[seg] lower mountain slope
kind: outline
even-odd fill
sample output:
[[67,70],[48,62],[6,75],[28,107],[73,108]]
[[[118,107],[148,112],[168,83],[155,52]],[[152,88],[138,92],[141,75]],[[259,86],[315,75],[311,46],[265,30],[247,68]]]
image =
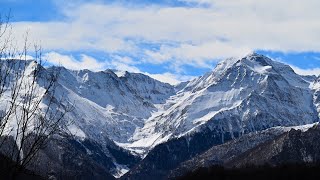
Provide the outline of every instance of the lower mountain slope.
[[274,166],[285,164],[297,164],[320,163],[320,150],[319,152],[320,144],[319,136],[320,134],[320,129],[319,125],[316,125],[304,132],[300,130],[293,129],[286,133],[276,138],[271,141],[264,143],[254,148],[249,150],[230,161],[225,164],[228,167],[242,167],[249,164],[254,165],[259,165],[268,164]]
[[[212,153],[210,158],[219,156],[220,152],[208,152],[193,159],[185,163],[184,164],[184,168],[189,167],[190,172],[181,175],[173,174],[178,176],[171,176],[174,177],[180,176],[178,179],[241,179],[319,179],[320,177],[319,171],[320,165],[320,144],[319,137],[320,129],[319,124],[312,124],[314,125],[306,129],[302,129],[296,128],[277,136],[271,140],[262,143],[234,157],[229,158],[222,164],[216,165],[216,163],[204,158]],[[190,166],[192,162],[199,164],[200,160],[206,162],[196,168]],[[175,172],[178,172],[178,168]]]
[[193,158],[182,163],[174,170],[169,173],[168,178],[174,178],[182,176],[186,173],[195,171],[200,168],[208,168],[215,165],[224,166],[229,162],[236,158],[240,156],[244,153],[251,150],[256,147],[258,147],[265,143],[272,141],[278,138],[287,133],[293,129],[305,131],[317,125],[317,123],[307,125],[291,127],[276,127],[265,130],[258,132],[254,132],[244,135],[243,136],[218,146],[214,146],[202,154],[198,155]]

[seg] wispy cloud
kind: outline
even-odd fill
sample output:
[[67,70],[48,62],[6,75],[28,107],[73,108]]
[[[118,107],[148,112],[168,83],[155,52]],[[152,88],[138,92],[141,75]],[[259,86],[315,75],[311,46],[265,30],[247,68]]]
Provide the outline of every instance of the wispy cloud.
[[77,59],[71,55],[64,55],[54,52],[50,52],[45,54],[44,53],[44,58],[49,64],[54,65],[61,65],[69,69],[75,70],[86,69],[97,71],[106,69],[107,65],[105,62],[100,62],[94,58],[86,55],[84,54],[81,55],[80,59]]
[[[159,80],[175,84],[180,81],[189,80],[193,76],[186,76],[186,67],[212,69],[214,64],[221,59],[232,56],[240,57],[254,50],[262,50],[282,52],[320,52],[320,28],[318,8],[320,4],[319,0],[283,0],[279,1],[273,0],[230,0],[226,1],[214,0],[175,0],[189,5],[190,6],[175,6],[147,3],[138,6],[125,0],[108,3],[98,0],[86,1],[82,0],[70,1],[54,0],[63,18],[45,22],[13,22],[13,35],[21,46],[23,42],[23,36],[26,30],[29,30],[29,40],[41,44],[45,52],[45,58],[52,64],[61,64],[71,69],[80,69],[103,70],[108,68],[135,72],[146,73]],[[318,74],[318,68],[305,70],[298,67],[294,67],[299,74]],[[146,68],[149,64],[163,68],[160,72],[151,70],[147,72]],[[90,52],[102,52],[105,56],[99,58],[91,56]]]
[[306,69],[300,68],[296,66],[292,65],[290,65],[293,70],[298,74],[303,75],[314,75],[319,76],[320,74],[320,68],[312,68]]
[[184,75],[174,74],[167,72],[166,73],[158,74],[143,73],[149,76],[162,82],[165,82],[173,85],[177,85],[178,83],[183,82],[190,80],[197,77],[193,76],[188,76]]
[[[62,49],[66,51],[93,50],[103,51],[107,53],[124,52],[134,54],[142,54],[153,57],[155,63],[176,59],[182,63],[197,66],[202,66],[211,61],[227,56],[237,56],[250,50],[258,49],[284,51],[320,51],[320,38],[319,34],[320,26],[318,9],[320,2],[315,0],[307,0],[303,2],[296,0],[271,1],[235,0],[227,1],[204,0],[196,2],[202,3],[213,4],[209,7],[168,7],[148,5],[140,7],[131,7],[120,4],[105,4],[97,2],[86,3],[79,0],[77,6],[73,6],[63,3],[60,8],[66,17],[64,21],[54,22],[24,22],[14,23],[15,31],[30,29],[30,36],[35,40],[41,40],[44,47],[49,50]],[[152,43],[174,42],[177,46],[164,45],[158,50],[139,46],[140,40]],[[190,2],[193,0],[185,0]]]
[[160,50],[153,51],[149,50],[145,50],[145,54],[153,61],[161,63],[162,62],[173,61],[173,63],[179,66],[185,64],[189,64],[198,67],[206,67],[211,66],[206,62],[214,61],[218,59],[223,59],[229,57],[232,53],[232,56],[239,57],[243,56],[251,52],[250,48],[242,47],[244,48],[234,47],[227,43],[223,42],[211,42],[195,45],[185,43],[181,44],[177,47],[172,47],[165,45],[161,46]]
[[55,52],[49,52],[44,55],[44,59],[47,61],[48,65],[60,65],[72,70],[76,70],[87,69],[94,71],[102,71],[108,69],[113,69],[121,71],[125,71],[145,74],[149,76],[162,82],[168,83],[174,85],[180,82],[189,80],[195,77],[193,76],[189,76],[185,75],[175,74],[168,72],[161,73],[155,74],[141,71],[137,66],[136,68],[137,62],[130,58],[131,57],[126,57],[114,56],[110,62],[106,61],[98,60],[94,58],[84,54],[81,55],[80,58],[76,58],[71,55],[66,55]]

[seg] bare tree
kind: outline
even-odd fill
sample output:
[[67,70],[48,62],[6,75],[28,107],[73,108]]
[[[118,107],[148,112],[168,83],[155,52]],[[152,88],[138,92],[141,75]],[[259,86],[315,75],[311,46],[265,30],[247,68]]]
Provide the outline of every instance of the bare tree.
[[57,81],[59,72],[46,70],[43,66],[41,46],[33,45],[34,51],[31,52],[34,58],[32,61],[27,59],[29,53],[30,45],[27,38],[28,34],[25,36],[23,47],[19,49],[12,36],[12,26],[9,21],[10,19],[10,13],[4,17],[0,17],[0,145],[1,153],[8,157],[17,165],[13,167],[14,171],[19,171],[26,168],[28,164],[32,161],[37,154],[45,145],[49,138],[62,132],[65,125],[62,121],[66,113],[72,110],[73,106],[65,100],[63,95],[57,95],[58,85]]

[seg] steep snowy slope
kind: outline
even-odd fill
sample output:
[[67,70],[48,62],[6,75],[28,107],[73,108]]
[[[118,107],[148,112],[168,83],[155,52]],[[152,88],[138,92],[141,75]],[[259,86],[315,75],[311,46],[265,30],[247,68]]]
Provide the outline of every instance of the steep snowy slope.
[[256,54],[252,54],[240,59],[228,59],[220,63],[212,72],[192,81],[174,96],[171,96],[163,106],[161,111],[159,111],[146,121],[145,126],[134,133],[134,142],[126,146],[131,150],[135,150],[142,149],[146,156],[143,161],[129,171],[124,177],[124,179],[133,179],[157,177],[159,179],[166,177],[169,172],[177,167],[180,163],[189,159],[205,151],[213,146],[221,144],[250,132],[255,132],[278,126],[292,126],[308,124],[319,121],[318,113],[313,102],[313,90],[310,89],[310,79],[296,74],[289,66],[272,60],[264,56]]
[[[108,70],[99,72],[94,72],[87,70],[74,71],[66,69],[62,67],[52,67],[47,70],[59,72],[59,77],[56,98],[65,98],[67,102],[72,102],[76,105],[73,111],[67,114],[65,117],[73,122],[68,128],[72,134],[80,138],[80,143],[87,140],[96,142],[101,146],[104,153],[113,160],[114,165],[108,168],[113,175],[119,176],[126,172],[133,162],[129,154],[115,144],[116,143],[120,144],[130,142],[132,137],[136,130],[144,125],[145,120],[158,110],[157,103],[163,103],[165,99],[175,93],[174,87],[170,85],[153,79],[145,75],[136,73],[130,73],[126,72],[122,75],[117,76],[112,70]],[[88,156],[91,156],[89,152]]]
[[[181,163],[192,158],[214,146],[219,145],[252,132],[258,132],[277,126],[294,126],[308,124],[319,121],[320,105],[320,80],[313,82],[314,77],[299,76],[288,66],[257,54],[251,54],[239,59],[227,59],[218,64],[214,70],[189,82],[182,83],[175,87],[158,81],[140,73],[119,72],[108,70],[97,72],[86,70],[73,71],[60,67],[52,67],[44,70],[44,74],[48,72],[59,72],[59,77],[55,97],[59,99],[64,98],[66,102],[75,104],[74,110],[66,115],[66,121],[72,122],[68,127],[69,131],[75,136],[75,140],[66,139],[67,144],[60,153],[65,157],[74,156],[78,164],[88,161],[90,165],[81,167],[86,168],[92,165],[116,176],[120,176],[132,168],[124,178],[132,179],[154,177],[163,178]],[[140,160],[132,154],[145,158],[139,163],[133,164]],[[52,153],[58,152],[43,152],[46,159]],[[61,159],[54,155],[54,159],[60,163]],[[274,133],[270,138],[278,134]],[[102,163],[99,159],[104,159]]]
[[130,73],[126,71],[121,77],[120,75],[120,79],[125,82],[125,83],[132,93],[133,93],[152,103],[153,104],[163,104],[171,95],[175,94],[175,90],[173,89],[171,85],[164,83],[160,83],[160,82],[153,79],[148,76],[138,73]]
[[[137,127],[142,127],[145,119],[151,116],[154,111],[157,111],[156,104],[162,102],[167,97],[175,93],[174,86],[160,82],[142,74],[133,74],[127,73],[122,77],[118,77],[113,71],[109,70],[98,72],[94,72],[87,70],[74,71],[66,69],[62,67],[52,67],[48,69],[43,68],[34,61],[25,61],[13,60],[6,64],[1,62],[1,68],[7,67],[13,75],[21,73],[25,70],[25,77],[21,76],[22,81],[26,81],[21,88],[22,96],[24,91],[24,84],[29,85],[28,80],[33,74],[35,67],[40,67],[41,71],[41,77],[37,78],[35,85],[42,91],[37,91],[39,98],[43,90],[42,86],[47,82],[46,76],[52,73],[59,73],[57,84],[54,95],[55,100],[63,99],[62,103],[70,103],[74,104],[74,108],[71,112],[67,113],[61,125],[68,124],[68,130],[76,137],[60,137],[67,143],[61,144],[58,137],[57,142],[52,141],[52,148],[46,149],[43,153],[50,156],[44,155],[37,164],[45,164],[50,162],[53,166],[46,166],[42,173],[56,172],[58,175],[60,170],[69,171],[74,173],[77,169],[83,169],[84,173],[90,173],[84,169],[94,166],[100,171],[103,169],[103,174],[108,173],[119,176],[126,172],[139,159],[115,144],[115,142],[128,142]],[[12,93],[9,87],[1,98],[0,111],[7,107]],[[7,126],[9,132],[14,135],[16,122],[11,119]],[[14,80],[9,73],[6,83],[14,83]],[[101,176],[94,169],[91,173]],[[45,106],[47,101],[43,101],[41,105]],[[33,169],[42,169],[36,165]],[[52,111],[56,111],[55,106],[52,106]],[[73,160],[69,159],[70,155],[75,158]],[[58,164],[66,168],[60,169]],[[13,117],[20,117],[16,113]],[[1,69],[1,74],[6,72]],[[59,146],[59,151],[55,146]]]
[[212,129],[218,129],[222,132],[229,133],[232,138],[248,132],[262,130],[270,127],[300,125],[314,122],[318,120],[312,100],[312,93],[309,87],[310,83],[307,79],[294,73],[294,71],[288,66],[270,59],[264,56],[256,54],[252,54],[241,59],[228,59],[220,63],[212,72],[192,81],[183,89],[174,96],[170,98],[164,106],[161,113],[156,114],[146,122],[145,126],[135,133],[134,140],[138,141],[129,146],[140,145],[145,148],[146,142],[153,147],[167,139],[176,138],[198,131],[205,127]]
[[320,76],[318,76],[314,82],[310,85],[310,87],[313,91],[314,92],[313,97],[313,102],[317,110],[319,118],[320,116]]
[[51,68],[51,70],[60,71],[59,84],[59,94],[67,97],[69,102],[75,102],[75,109],[67,115],[69,119],[75,120],[73,126],[69,129],[79,136],[91,138],[102,141],[106,137],[116,142],[128,142],[137,128],[142,127],[146,118],[150,117],[153,112],[157,111],[155,104],[160,102],[168,96],[174,94],[174,88],[168,84],[162,83],[142,74],[131,74],[127,72],[123,77],[118,77],[113,71],[109,70],[98,72],[94,72],[87,70],[73,71],[62,68]]
[[[49,78],[48,74],[44,73],[45,69],[39,65],[34,61],[10,60],[0,60],[0,123],[1,135],[7,135],[16,137],[20,138],[21,133],[17,133],[23,130],[21,125],[18,125],[22,120],[27,121],[29,126],[24,128],[25,133],[28,133],[33,130],[34,126],[34,119],[38,117],[39,112],[38,110],[43,107],[41,103],[39,106],[35,105],[32,106],[28,104],[41,102],[43,96],[45,100],[45,90],[49,85],[50,83],[48,79]],[[37,74],[37,78],[34,78],[34,74]]]

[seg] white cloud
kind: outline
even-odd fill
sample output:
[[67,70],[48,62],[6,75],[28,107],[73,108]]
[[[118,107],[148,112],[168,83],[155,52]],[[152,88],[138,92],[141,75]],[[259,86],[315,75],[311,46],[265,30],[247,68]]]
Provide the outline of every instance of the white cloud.
[[[319,76],[320,74],[320,68],[301,68],[291,64],[287,62],[283,59],[280,57],[275,58],[269,57],[270,58],[281,62],[290,66],[294,71],[296,73],[300,75],[314,75]],[[317,58],[315,57],[314,57],[312,58]]]
[[110,64],[111,69],[117,69],[115,70],[125,71],[137,73],[141,73],[141,72],[137,67],[130,65],[128,65],[128,64],[117,61],[112,61]]
[[314,75],[319,76],[320,74],[320,68],[317,68],[303,69],[293,65],[290,65],[293,70],[298,74],[303,75]]
[[86,55],[84,54],[82,54],[80,60],[75,59],[73,56],[64,55],[54,52],[48,52],[50,53],[46,53],[43,58],[49,63],[53,65],[61,65],[69,69],[75,70],[86,69],[97,71],[101,70],[105,70],[107,64],[104,62],[100,62],[94,58]]
[[109,68],[118,70],[123,71],[133,72],[137,73],[141,73],[141,72],[135,65],[139,63],[140,62],[135,61],[131,58],[130,57],[122,56],[114,55],[116,56],[112,56],[112,59],[110,63],[108,63]]
[[141,73],[149,76],[153,78],[162,82],[168,83],[172,85],[175,85],[183,81],[187,81],[193,78],[195,78],[194,76],[190,76],[177,74],[174,74],[167,72],[160,74],[155,74],[146,72],[142,72],[136,65],[140,63],[140,62],[135,61],[131,58],[130,57],[126,57],[114,56],[112,61],[109,63],[109,67],[116,70],[125,71],[137,73]]
[[35,58],[33,56],[29,55],[20,55],[22,56],[17,55],[13,57],[13,59],[24,60],[35,60]]
[[208,67],[207,61],[215,61],[232,56],[235,57],[241,57],[251,52],[250,48],[239,48],[230,46],[228,43],[220,42],[210,42],[206,43],[197,45],[186,44],[182,44],[177,47],[171,47],[165,45],[161,47],[159,51],[154,51],[146,50],[146,55],[150,58],[151,62],[154,61],[159,63],[164,62],[175,60],[175,64],[181,65],[187,62],[192,65],[199,67]]
[[168,83],[174,85],[180,83],[178,82],[187,81],[196,77],[192,76],[182,75],[178,74],[174,74],[167,72],[160,74],[154,74],[146,72],[143,72],[138,68],[134,65],[138,63],[128,57],[114,56],[111,61],[102,62],[94,58],[84,54],[81,55],[80,59],[76,59],[76,58],[70,55],[65,55],[55,52],[45,53],[44,58],[49,64],[54,65],[61,65],[69,69],[75,70],[88,69],[94,71],[99,71],[107,69],[113,69],[121,71],[125,71],[145,74],[149,76],[162,82]]
[[176,85],[181,82],[187,81],[192,79],[196,77],[192,76],[188,76],[176,74],[171,74],[173,73],[165,72],[167,73],[157,74],[143,73],[149,76],[162,82],[168,83],[172,85]]
[[[320,1],[316,0],[229,0],[225,1],[219,0],[179,0],[207,6],[183,7],[169,7],[152,5],[135,7],[119,4],[86,3],[80,1],[75,5],[59,0],[61,12],[66,16],[62,21],[42,22],[13,22],[13,32],[17,40],[22,42],[24,33],[28,28],[31,42],[40,42],[46,51],[52,51],[44,56],[53,64],[61,64],[71,69],[81,69],[102,70],[109,68],[134,72],[141,72],[138,65],[146,62],[156,64],[169,63],[170,70],[176,70],[176,73],[148,74],[162,81],[173,83],[192,78],[179,75],[181,66],[186,64],[198,67],[206,67],[214,61],[231,56],[242,56],[250,51],[258,49],[267,50],[274,50],[284,52],[292,51],[296,52],[311,51],[320,52],[320,14],[318,9]],[[82,55],[79,60],[72,56],[68,56],[52,52],[56,50],[70,51],[100,51],[111,54],[115,53],[122,54],[137,54],[143,58],[136,60],[127,57],[112,56],[112,60],[108,61],[97,60],[87,55]],[[319,69],[304,69],[293,67],[299,74],[319,74]],[[138,45],[142,42],[152,43],[160,45],[160,49]]]
[[[286,51],[320,51],[320,28],[318,8],[320,4],[319,0],[306,0],[302,2],[298,0],[263,0],[259,1],[249,0],[232,0],[228,1],[208,0],[185,0],[204,3],[213,5],[205,8],[200,7],[168,7],[158,6],[130,7],[119,4],[81,3],[76,6],[69,6],[64,3],[60,5],[63,12],[66,16],[66,20],[58,22],[20,22],[14,23],[14,32],[19,33],[26,29],[30,30],[31,39],[37,41],[41,40],[44,48],[51,50],[61,49],[69,51],[80,50],[96,50],[108,52],[128,52],[133,53],[141,48],[148,55],[155,57],[154,63],[160,63],[172,57],[177,58],[183,63],[188,64],[203,65],[205,61],[227,56],[233,56],[246,51],[256,49]],[[137,47],[139,42],[137,39],[152,43],[175,42],[179,46],[165,46],[158,51],[142,47]]]
[[179,83],[181,81],[177,80],[176,76],[170,73],[157,74],[153,74],[145,73],[147,75],[159,81],[167,83],[174,85]]

